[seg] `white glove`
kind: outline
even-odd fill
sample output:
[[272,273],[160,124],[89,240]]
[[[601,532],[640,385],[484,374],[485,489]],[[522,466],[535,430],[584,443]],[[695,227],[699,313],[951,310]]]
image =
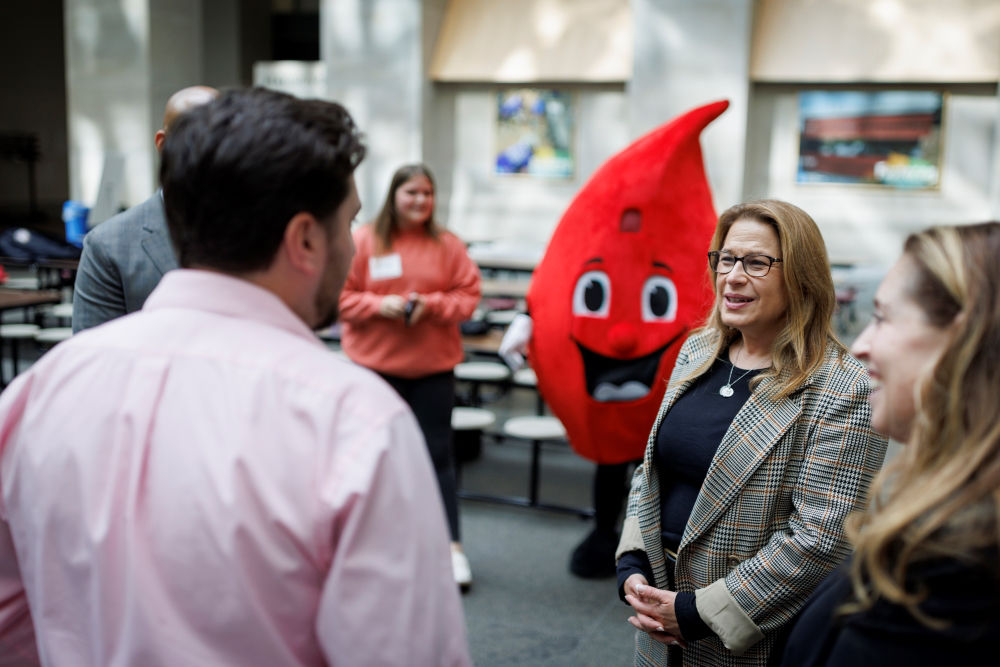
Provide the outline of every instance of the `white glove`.
[[505,333],[498,349],[499,355],[514,372],[524,366],[527,345],[531,338],[533,327],[533,323],[531,317],[525,314],[518,314],[512,321]]

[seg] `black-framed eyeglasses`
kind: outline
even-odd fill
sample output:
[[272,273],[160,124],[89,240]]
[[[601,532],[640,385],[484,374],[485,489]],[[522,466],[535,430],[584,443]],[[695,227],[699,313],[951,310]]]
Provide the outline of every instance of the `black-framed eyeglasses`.
[[747,274],[753,277],[765,277],[774,263],[780,263],[783,259],[771,257],[763,254],[751,254],[740,257],[728,253],[711,250],[708,254],[709,265],[712,270],[719,274],[727,274],[733,270],[738,262],[742,262],[744,270]]

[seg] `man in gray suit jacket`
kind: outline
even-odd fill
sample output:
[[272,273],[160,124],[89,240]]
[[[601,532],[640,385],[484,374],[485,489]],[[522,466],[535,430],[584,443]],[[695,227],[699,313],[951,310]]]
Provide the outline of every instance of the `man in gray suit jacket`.
[[[152,197],[98,225],[85,236],[74,289],[72,326],[74,333],[140,309],[165,272],[178,267],[167,229],[161,194],[158,190]],[[219,94],[215,89],[201,86],[184,88],[171,96],[166,105],[163,128],[157,131],[154,141],[159,152],[171,124],[180,114],[194,106],[208,102]]]

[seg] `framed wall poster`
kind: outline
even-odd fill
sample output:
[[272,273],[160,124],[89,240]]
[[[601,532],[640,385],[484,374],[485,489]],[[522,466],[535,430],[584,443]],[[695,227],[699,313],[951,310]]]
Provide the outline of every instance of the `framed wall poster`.
[[939,187],[940,179],[943,93],[934,91],[871,91],[817,90],[798,93],[799,119],[799,150],[796,182],[802,184],[821,183],[862,184],[901,189],[931,189]]
[[494,171],[498,174],[526,174],[539,177],[565,179],[572,178],[574,172],[572,103],[571,94],[551,89],[518,88],[503,90],[497,93],[496,148]]

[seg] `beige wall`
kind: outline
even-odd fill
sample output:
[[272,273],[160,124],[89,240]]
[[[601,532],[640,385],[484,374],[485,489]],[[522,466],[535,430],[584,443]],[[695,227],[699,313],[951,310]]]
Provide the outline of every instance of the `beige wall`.
[[[631,0],[634,28],[634,66],[624,89],[555,83],[576,92],[576,128],[577,174],[569,181],[548,181],[492,174],[495,83],[424,83],[420,154],[438,171],[441,217],[468,240],[498,239],[544,244],[565,207],[597,166],[642,133],[695,106],[719,98],[730,99],[731,108],[705,130],[702,137],[706,166],[718,210],[749,197],[783,197],[811,211],[825,233],[834,260],[887,263],[896,255],[902,238],[910,231],[932,223],[972,221],[1000,215],[998,107],[997,83],[972,83],[1000,72],[1000,33],[993,1],[961,0],[953,5],[891,0],[834,0],[829,4],[741,0]],[[797,91],[837,82],[847,87],[865,86],[864,80],[882,77],[892,86],[905,81],[918,88],[932,82],[948,91],[941,187],[932,192],[908,192],[876,188],[794,184],[797,155]],[[444,0],[436,0],[423,6],[425,61],[444,12]],[[931,69],[924,56],[904,58],[914,34],[922,35],[924,52],[938,54],[940,65]],[[955,41],[955,25],[968,25],[975,22],[963,44]],[[896,34],[885,25],[886,16],[916,32]]]
[[453,133],[452,155],[439,155],[438,163],[450,166],[450,190],[440,191],[439,201],[447,203],[442,216],[447,219],[448,225],[467,241],[508,240],[530,244],[545,244],[561,215],[575,194],[602,162],[626,145],[629,140],[624,119],[627,114],[626,96],[620,87],[608,86],[592,87],[566,86],[562,89],[574,90],[575,124],[574,130],[575,174],[572,179],[542,179],[519,175],[499,175],[493,173],[495,154],[496,86],[439,86],[437,93],[441,103],[450,103],[454,126],[442,130]]
[[744,198],[775,197],[789,200],[808,211],[822,228],[832,260],[887,264],[897,256],[903,240],[908,233],[932,224],[970,222],[988,219],[992,214],[991,190],[997,178],[993,146],[997,144],[997,119],[1000,109],[995,86],[973,85],[951,86],[945,102],[941,183],[937,190],[909,191],[860,185],[796,184],[798,148],[798,86],[788,85],[759,84],[754,89],[749,119]]
[[633,40],[631,3],[618,0],[503,0],[454,0],[447,5],[428,71],[434,80],[446,82],[499,82],[516,84],[531,81],[572,81],[590,83],[619,83],[631,77]]
[[827,0],[820,2],[805,2],[790,0],[758,0],[755,18],[755,37],[751,60],[751,76],[758,82],[812,81],[817,82],[967,82],[988,83],[1000,80],[1000,4],[995,0]]
[[[750,72],[754,85],[747,122],[744,198],[768,196],[789,199],[811,213],[821,227],[833,261],[888,265],[898,254],[905,235],[931,224],[975,222],[1000,216],[1000,100],[997,83],[1000,78],[1000,4],[994,0],[834,0],[807,3],[784,0],[759,0],[756,10]],[[945,101],[940,187],[934,190],[908,191],[874,187],[825,184],[797,185],[795,181],[798,147],[797,91],[834,85],[844,89],[897,87],[942,90],[948,93]]]
[[[400,163],[423,159],[433,167],[438,178],[441,218],[468,239],[500,238],[544,243],[568,203],[599,164],[641,134],[691,108],[718,98],[729,98],[733,106],[703,132],[702,143],[717,209],[752,196],[779,196],[801,204],[818,218],[836,258],[880,261],[895,252],[902,234],[924,224],[1000,217],[1000,113],[996,78],[1000,69],[1000,5],[994,0],[832,0],[826,3],[767,0],[629,0],[634,27],[632,76],[620,83],[539,82],[575,91],[577,175],[566,182],[493,175],[494,83],[433,83],[427,73],[448,0],[321,0],[322,57],[328,68],[329,97],[345,103],[368,135],[371,150],[358,175],[365,220],[380,206],[390,174]],[[95,195],[104,152],[121,151],[126,157],[127,186],[122,204],[135,204],[155,189],[153,134],[168,92],[198,80],[203,71],[230,78],[235,65],[232,47],[246,54],[246,6],[263,7],[262,0],[207,11],[202,0],[64,0],[69,138],[70,196],[88,201]],[[951,91],[946,109],[943,176],[940,190],[923,194],[794,184],[797,89],[835,82],[851,87],[874,80],[922,85],[933,81]],[[239,40],[228,34],[220,68],[206,68],[202,22],[234,18],[241,22]],[[925,62],[927,53],[937,54],[934,68]],[[910,42],[919,35],[919,58]]]
[[697,106],[723,98],[730,100],[732,108],[707,128],[702,136],[706,167],[718,207],[727,206],[740,196],[743,180],[743,161],[732,158],[743,153],[749,89],[748,78],[752,0],[631,0],[634,52],[631,76],[617,85],[542,81],[527,84],[573,91],[576,106],[575,129],[576,172],[573,180],[557,181],[493,174],[495,110],[495,93],[499,85],[486,82],[437,84],[428,91],[433,117],[425,119],[423,149],[429,160],[447,171],[439,187],[439,200],[446,205],[446,217],[451,227],[468,240],[505,240],[528,244],[545,244],[566,207],[594,171],[607,159],[644,133]]

